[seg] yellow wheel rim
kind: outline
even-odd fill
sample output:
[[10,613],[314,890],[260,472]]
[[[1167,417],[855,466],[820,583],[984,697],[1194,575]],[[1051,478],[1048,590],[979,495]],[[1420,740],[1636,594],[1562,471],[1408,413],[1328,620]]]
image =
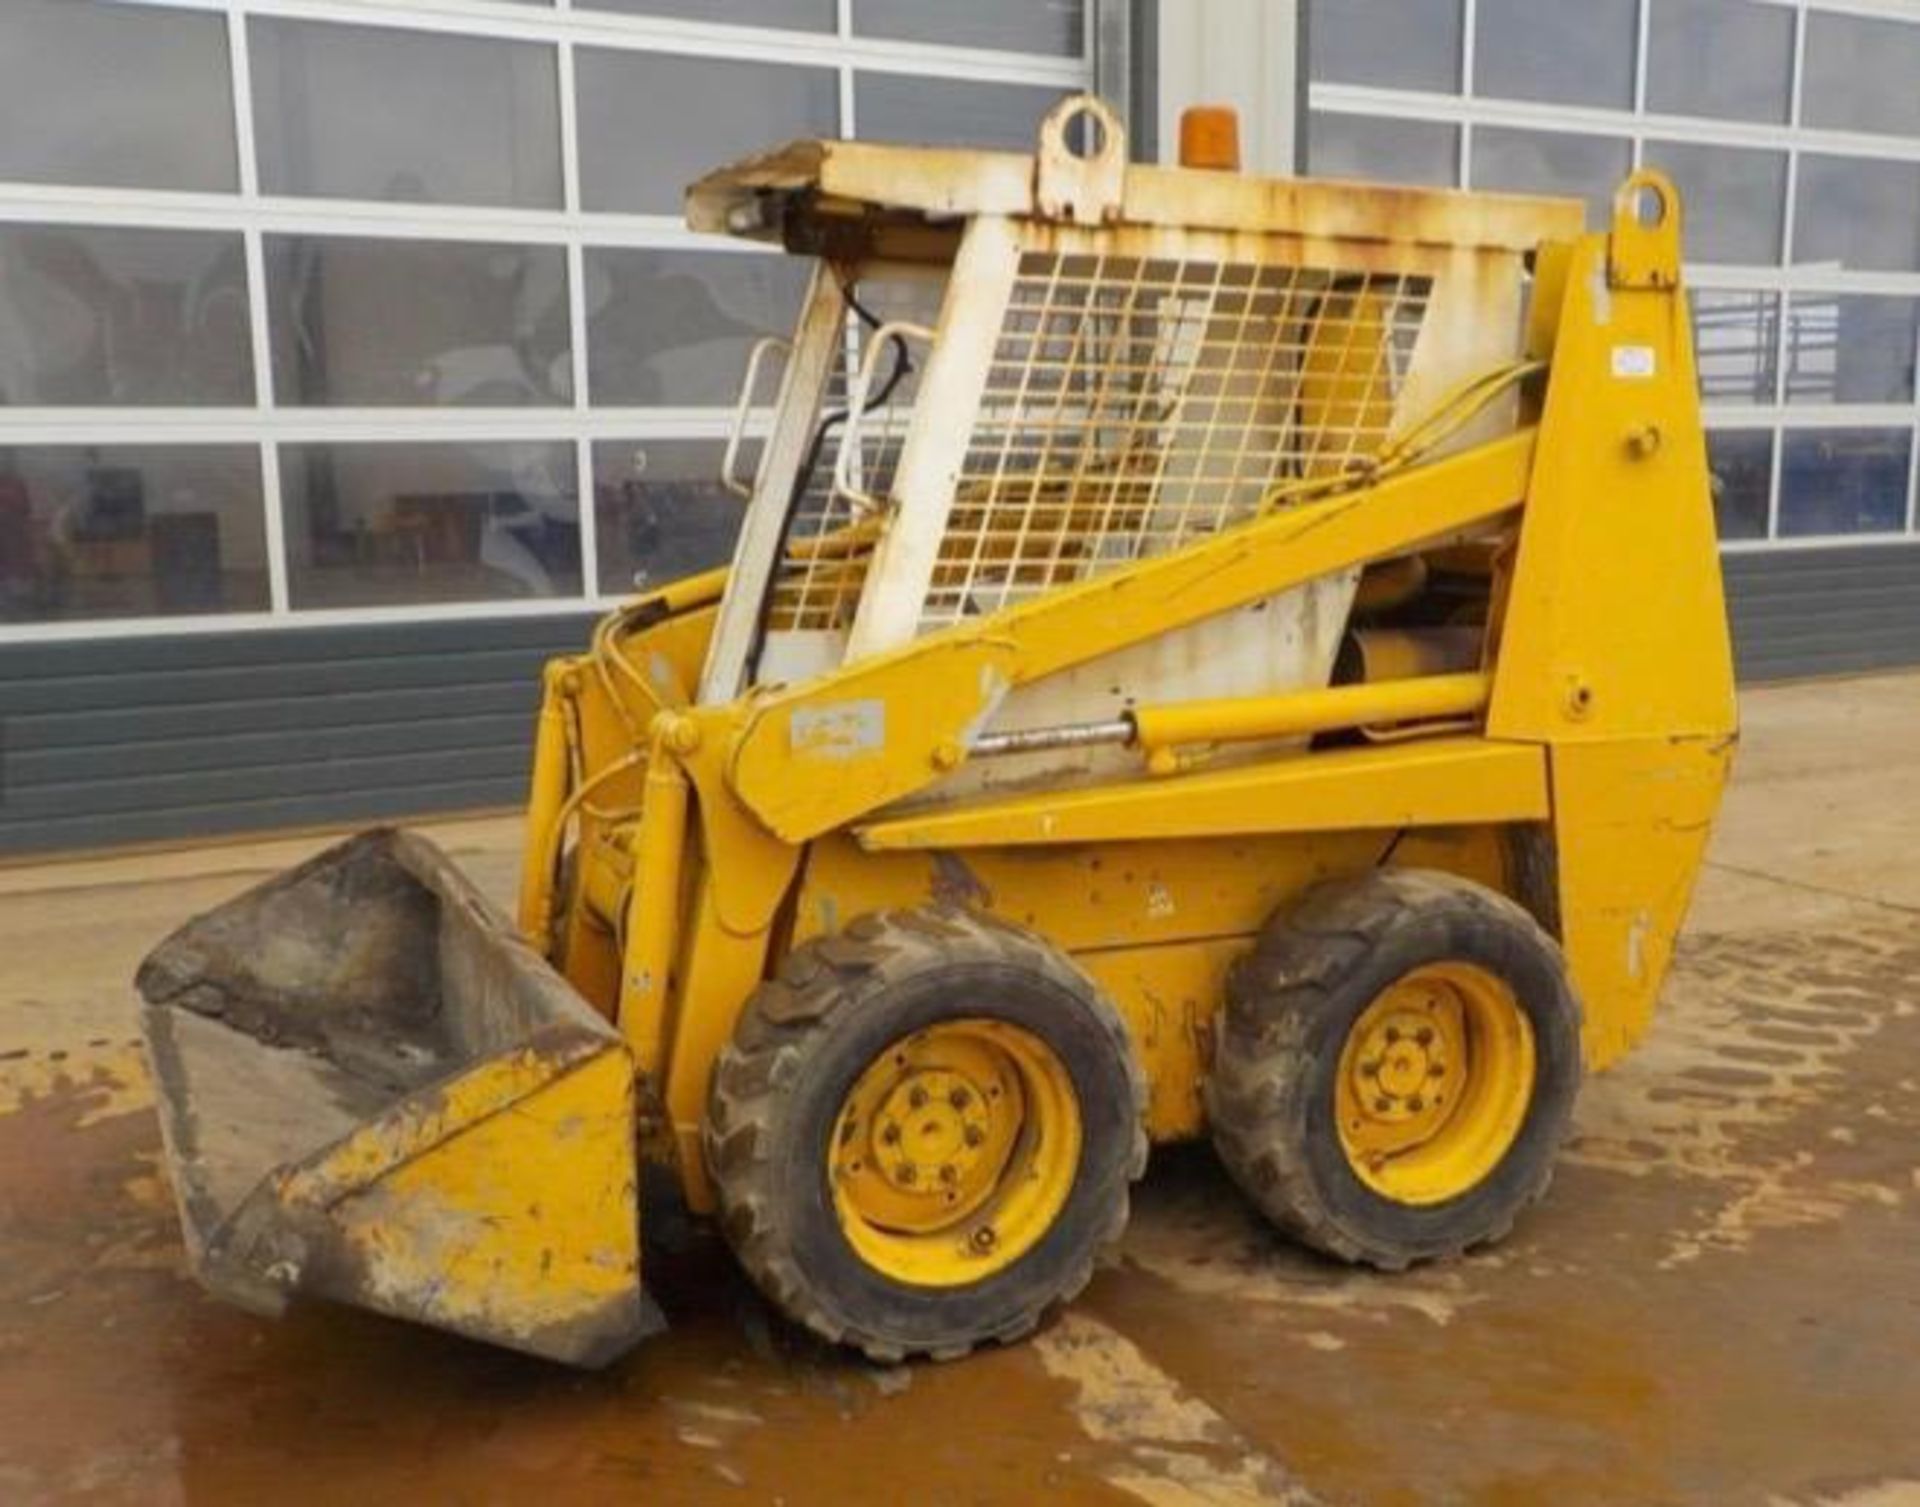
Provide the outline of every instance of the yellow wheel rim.
[[1467,1193],[1495,1169],[1517,1138],[1532,1097],[1537,1068],[1532,1027],[1509,986],[1486,970],[1461,962],[1416,968],[1385,989],[1355,1020],[1342,1050],[1334,1095],[1340,1140],[1352,1172],[1372,1191],[1404,1205],[1432,1205]]
[[946,1021],[893,1043],[864,1070],[843,1101],[832,1131],[829,1178],[837,1218],[850,1244],[868,1266],[901,1283],[939,1288],[977,1282],[1015,1263],[1042,1239],[1067,1202],[1079,1164],[1083,1127],[1071,1080],[1061,1060],[1034,1034],[1003,1021],[968,1018]]

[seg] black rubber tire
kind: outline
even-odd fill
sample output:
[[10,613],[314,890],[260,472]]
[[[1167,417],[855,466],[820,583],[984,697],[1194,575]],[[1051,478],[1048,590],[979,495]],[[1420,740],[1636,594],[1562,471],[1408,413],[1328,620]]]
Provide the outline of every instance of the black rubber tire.
[[[751,998],[713,1073],[704,1138],[705,1160],[718,1192],[723,1231],[749,1277],[783,1313],[815,1334],[889,1364],[917,1354],[950,1360],[989,1340],[1014,1341],[1033,1330],[1049,1306],[1073,1298],[1089,1281],[1098,1255],[1118,1241],[1128,1220],[1130,1183],[1144,1172],[1146,1085],[1119,1014],[1084,973],[1039,938],[959,908],[933,907],[863,916],[840,933],[804,944]],[[901,1283],[866,1265],[840,1230],[826,1178],[829,1136],[848,1089],[886,1046],[941,1019],[999,1018],[1025,1028],[1053,1050],[1072,1081],[1082,1122],[1081,1160],[1066,1204],[1039,1243],[1005,1269],[971,1285],[933,1289]]]
[[[1492,890],[1448,874],[1410,870],[1383,870],[1318,886],[1267,924],[1254,951],[1231,970],[1222,1029],[1204,1093],[1215,1146],[1232,1177],[1275,1225],[1307,1245],[1336,1258],[1390,1270],[1458,1254],[1506,1235],[1520,1211],[1545,1194],[1582,1078],[1581,1009],[1557,945],[1522,907]],[[1417,967],[1449,960],[1472,961],[1507,982],[1532,1025],[1536,1056],[1534,1092],[1514,1143],[1493,1170],[1474,1187],[1444,1203],[1416,1206],[1386,1198],[1355,1176],[1341,1143],[1334,1108],[1338,1061],[1353,1023],[1386,986]]]

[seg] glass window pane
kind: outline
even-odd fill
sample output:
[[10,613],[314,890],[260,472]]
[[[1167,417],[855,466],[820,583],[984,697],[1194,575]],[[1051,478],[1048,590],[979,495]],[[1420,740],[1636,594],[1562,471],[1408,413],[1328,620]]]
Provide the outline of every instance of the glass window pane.
[[395,201],[556,208],[562,204],[556,53],[536,44],[255,17],[249,30],[256,137],[262,190],[271,193]]
[[574,0],[574,8],[663,16],[734,25],[746,25],[810,31],[833,31],[837,24],[836,0]]
[[[1633,105],[1638,0],[1479,0],[1476,11],[1474,90],[1483,95],[1627,109]],[[1384,33],[1375,45],[1389,45]]]
[[1648,141],[1643,160],[1671,175],[1681,193],[1684,210],[1684,253],[1689,261],[1778,265],[1781,257],[1787,172],[1786,153],[1742,148]]
[[881,73],[864,73],[856,75],[855,114],[859,136],[863,139],[939,146],[956,145],[1032,152],[1041,118],[1060,100],[1063,91],[1051,87],[941,79]]
[[1779,533],[1784,536],[1798,536],[1901,531],[1906,521],[1911,432],[1906,429],[1842,428],[1787,432],[1782,457]]
[[577,594],[581,585],[574,447],[568,442],[460,444],[305,444],[280,446],[280,469],[292,604],[300,609],[561,597]]
[[1358,116],[1343,113],[1315,112],[1309,117],[1308,144],[1309,171],[1314,177],[1358,179],[1380,182],[1452,186],[1458,181],[1458,127],[1438,123]]
[[289,406],[537,406],[570,403],[572,394],[565,253],[560,247],[272,235],[265,248],[276,402]]
[[65,446],[0,448],[0,622],[43,622],[136,616],[262,611],[269,607],[263,501],[258,450],[249,446]]
[[[622,596],[729,562],[745,505],[719,483],[724,443],[717,440],[647,440],[598,442],[593,449],[596,529],[601,592]],[[739,463],[750,476],[754,457],[747,455]]]
[[1800,158],[1793,252],[1795,262],[1828,262],[1859,270],[1920,271],[1920,164],[1803,154]]
[[1767,533],[1774,442],[1771,430],[1711,430],[1707,437],[1710,477],[1719,536],[1723,539],[1765,538]]
[[1452,93],[1459,91],[1462,50],[1462,21],[1460,0],[1313,0],[1308,19],[1309,67],[1314,80]]
[[11,406],[252,406],[254,399],[245,261],[239,234],[70,226],[0,225],[0,404]]
[[1655,112],[1782,123],[1789,119],[1794,21],[1793,8],[1741,0],[1653,0],[1648,43],[1648,107]]
[[1808,13],[1802,107],[1803,124],[1815,127],[1920,136],[1920,91],[1914,84],[1920,77],[1920,25],[1905,21],[1835,14],[1811,8]]
[[834,70],[583,48],[576,52],[582,201],[587,210],[680,214],[685,187],[715,168],[791,139],[838,136],[838,81]]
[[1812,403],[1911,403],[1915,398],[1915,358],[1920,349],[1920,300],[1898,296],[1809,294],[1792,296],[1787,333],[1788,401]]
[[1591,223],[1607,223],[1613,194],[1630,167],[1630,144],[1616,138],[1494,127],[1477,127],[1473,135],[1471,178],[1476,188],[1585,198]]
[[853,25],[857,35],[1034,53],[1080,56],[1084,48],[1084,0],[967,0],[963,3],[930,3],[926,0],[853,0]]
[[0,179],[169,190],[230,191],[238,186],[226,21],[218,14],[70,0],[8,0],[0,9]]
[[1698,290],[1690,294],[1698,374],[1702,398],[1709,403],[1772,404],[1776,390],[1778,294],[1742,291]]
[[731,406],[736,400],[753,342],[765,335],[791,336],[810,276],[810,264],[793,257],[731,252],[591,249],[585,255],[585,288],[589,333],[589,393],[596,406]]

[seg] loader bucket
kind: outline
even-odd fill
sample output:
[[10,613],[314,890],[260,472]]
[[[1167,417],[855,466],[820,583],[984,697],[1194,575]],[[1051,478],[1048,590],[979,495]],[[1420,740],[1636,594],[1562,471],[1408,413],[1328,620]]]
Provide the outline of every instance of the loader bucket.
[[215,1293],[261,1312],[278,1313],[295,1293],[350,1303],[563,1362],[597,1366],[662,1324],[640,1284],[633,1067],[623,1040],[508,926],[433,844],[412,833],[379,829],[358,836],[185,925],[146,958],[137,976],[171,1174],[195,1274]]

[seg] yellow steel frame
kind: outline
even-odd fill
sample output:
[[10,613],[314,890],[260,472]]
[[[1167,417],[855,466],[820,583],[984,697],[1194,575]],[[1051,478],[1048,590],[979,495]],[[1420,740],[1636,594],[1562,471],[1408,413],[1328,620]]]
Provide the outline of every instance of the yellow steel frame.
[[[1645,1028],[1697,870],[1736,736],[1731,666],[1678,245],[1678,199],[1662,178],[1642,173],[1624,185],[1611,232],[1541,247],[1526,356],[1545,370],[1518,431],[1428,464],[1361,477],[1162,555],[938,631],[808,680],[701,706],[691,696],[721,583],[711,578],[628,608],[585,655],[550,674],[538,742],[522,925],[551,946],[563,911],[564,969],[635,1047],[658,1154],[674,1159],[695,1208],[711,1206],[697,1147],[709,1072],[748,994],[788,947],[881,905],[959,898],[1030,926],[1079,955],[1127,1016],[1153,1088],[1150,1130],[1161,1139],[1201,1129],[1195,1085],[1222,971],[1269,909],[1315,879],[1391,861],[1437,863],[1516,889],[1501,860],[1501,834],[1531,823],[1550,828],[1558,865],[1554,902],[1596,1067],[1615,1059]],[[1486,674],[1368,690],[1344,707],[1292,698],[1159,710],[1141,719],[1149,749],[1445,713],[1450,731],[1359,748],[1270,751],[1211,767],[1159,761],[1162,776],[913,811],[897,808],[968,760],[975,737],[1011,689],[1329,574],[1473,535],[1504,538]],[[584,856],[570,896],[556,896],[556,858],[569,829]],[[1647,188],[1661,197],[1662,218],[1643,224],[1638,201]],[[625,895],[589,922],[581,896]]]

